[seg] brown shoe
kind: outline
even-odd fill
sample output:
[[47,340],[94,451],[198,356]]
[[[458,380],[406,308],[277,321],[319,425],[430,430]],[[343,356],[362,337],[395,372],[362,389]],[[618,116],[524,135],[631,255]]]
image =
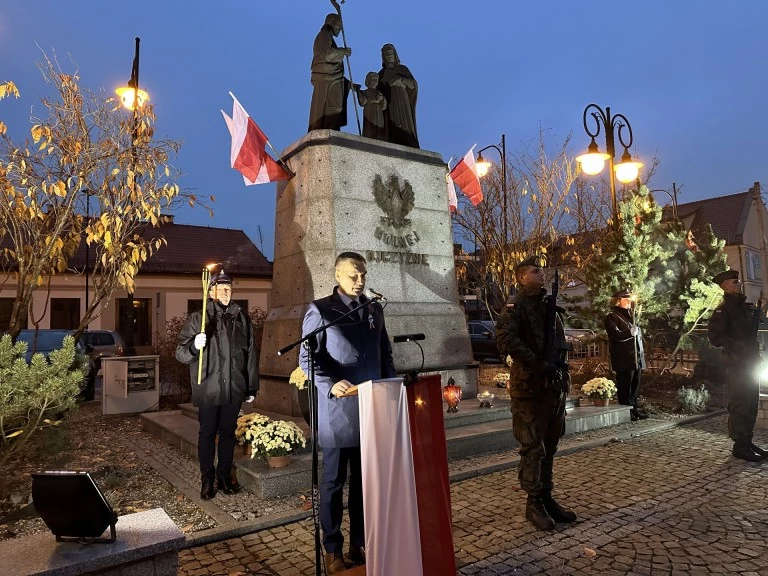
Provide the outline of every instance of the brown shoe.
[[350,563],[354,566],[366,565],[365,549],[361,547],[350,545],[349,550],[345,558]]
[[325,556],[326,574],[329,575],[340,573],[348,569],[344,559],[343,554],[339,552],[327,552]]

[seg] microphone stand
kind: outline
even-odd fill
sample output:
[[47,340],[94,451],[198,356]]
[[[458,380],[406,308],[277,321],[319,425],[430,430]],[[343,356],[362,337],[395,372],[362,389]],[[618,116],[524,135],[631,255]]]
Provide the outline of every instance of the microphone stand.
[[[317,335],[331,327],[339,324],[354,313],[358,315],[365,305],[381,300],[377,297],[372,297],[356,308],[350,309],[334,320],[324,324],[298,340],[278,350],[277,355],[281,356],[302,344],[308,352],[309,358],[309,378],[310,384],[308,395],[310,415],[311,448],[312,454],[311,477],[312,488],[311,497],[313,515],[316,575],[321,576],[321,568],[322,562],[319,517],[319,495],[317,430],[318,411],[316,397],[317,392],[315,380],[315,350],[317,346]],[[357,323],[361,323],[363,319],[359,319]]]

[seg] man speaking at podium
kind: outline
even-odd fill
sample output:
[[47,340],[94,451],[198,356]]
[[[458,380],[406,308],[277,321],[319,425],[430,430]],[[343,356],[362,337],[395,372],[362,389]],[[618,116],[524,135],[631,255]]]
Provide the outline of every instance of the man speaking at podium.
[[[352,386],[366,381],[396,376],[390,343],[385,326],[382,306],[364,295],[367,271],[365,258],[354,252],[342,252],[335,261],[335,278],[338,284],[331,295],[310,303],[303,321],[303,337],[353,309],[358,312],[317,335],[317,345],[314,351],[315,363],[315,378],[318,394],[318,441],[323,453],[323,470],[320,485],[320,517],[327,574],[334,574],[365,562],[364,547],[365,542],[363,508],[358,396],[340,397]],[[350,526],[349,550],[345,558],[343,551],[344,538],[341,532],[343,508],[343,490],[349,468],[348,506]],[[310,375],[308,350],[302,349],[299,362],[306,373]]]

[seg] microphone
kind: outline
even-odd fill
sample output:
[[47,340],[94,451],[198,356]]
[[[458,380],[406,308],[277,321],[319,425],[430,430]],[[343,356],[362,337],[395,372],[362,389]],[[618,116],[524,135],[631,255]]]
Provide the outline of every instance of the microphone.
[[421,333],[414,333],[412,334],[395,335],[393,338],[393,343],[400,343],[404,342],[425,340],[425,334]]
[[375,301],[380,300],[387,301],[387,298],[385,297],[380,293],[370,288],[367,288],[365,292],[366,295],[370,300]]

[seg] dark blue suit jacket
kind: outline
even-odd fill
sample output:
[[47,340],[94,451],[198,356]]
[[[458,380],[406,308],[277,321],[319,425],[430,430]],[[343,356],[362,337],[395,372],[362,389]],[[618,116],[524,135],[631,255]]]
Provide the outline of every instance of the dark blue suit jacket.
[[[339,324],[318,334],[315,351],[315,374],[318,393],[318,440],[321,447],[351,447],[360,445],[359,426],[358,396],[338,398],[331,396],[330,391],[334,383],[345,379],[355,385],[373,379],[396,377],[391,346],[385,326],[382,306],[377,302],[371,302],[363,295],[359,298],[363,312],[362,319],[353,314]],[[307,309],[303,322],[303,336],[335,320],[350,309],[338,295],[336,286],[332,295],[312,302]],[[301,348],[300,363],[306,374],[310,375],[308,350]]]

